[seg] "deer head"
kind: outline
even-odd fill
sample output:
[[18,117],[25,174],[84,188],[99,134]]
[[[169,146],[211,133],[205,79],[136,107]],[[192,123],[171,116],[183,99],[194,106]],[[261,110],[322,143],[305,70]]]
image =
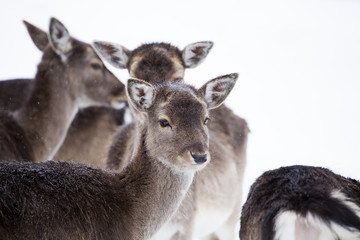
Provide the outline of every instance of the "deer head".
[[183,82],[184,72],[186,68],[193,68],[200,64],[206,57],[210,51],[213,45],[213,43],[209,41],[198,42],[187,45],[182,51],[176,47],[166,43],[160,43],[144,44],[132,51],[129,50],[118,44],[101,41],[95,41],[93,44],[98,54],[115,67],[123,69],[127,68],[131,77],[139,78],[151,83],[159,83],[165,81],[173,82],[178,81]]
[[146,129],[146,144],[149,155],[157,158],[165,164],[170,164],[177,169],[182,170],[189,167],[196,169],[200,169],[204,167],[209,160],[209,137],[208,126],[210,119],[209,110],[217,107],[221,105],[228,95],[233,87],[238,77],[238,74],[231,74],[218,77],[209,81],[199,89],[180,83],[154,85],[142,80],[129,78],[127,86],[127,90],[128,100],[132,108],[141,113],[142,117],[138,122],[144,126],[148,126]]
[[40,51],[44,51],[43,61],[47,57],[49,60],[54,55],[47,53],[50,51],[55,53],[60,61],[56,62],[62,66],[62,70],[70,85],[77,89],[75,94],[80,95],[79,107],[86,107],[92,105],[117,105],[118,101],[126,100],[124,85],[106,68],[101,60],[97,55],[91,45],[80,41],[70,36],[69,32],[61,22],[54,18],[50,19],[49,34],[25,21],[24,22],[33,41]]

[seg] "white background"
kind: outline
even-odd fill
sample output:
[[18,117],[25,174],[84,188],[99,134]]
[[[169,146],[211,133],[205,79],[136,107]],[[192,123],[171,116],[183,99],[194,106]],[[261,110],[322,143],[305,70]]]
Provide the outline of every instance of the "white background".
[[[102,40],[120,43],[131,50],[143,43],[158,41],[169,42],[181,48],[192,42],[207,40],[213,41],[215,45],[208,57],[199,67],[186,71],[185,81],[198,86],[219,75],[235,72],[241,73],[239,80],[227,103],[238,115],[246,119],[251,129],[248,148],[248,161],[245,178],[245,194],[252,181],[264,171],[286,165],[298,164],[324,166],[344,175],[359,179],[360,157],[360,2],[355,0],[303,0],[299,1],[287,0],[267,0],[237,1],[233,0],[211,1],[185,0],[177,1],[161,0],[141,1],[137,0],[119,1],[102,0],[98,1],[82,1],[68,0],[54,1],[36,0],[28,1],[0,0],[0,79],[7,79],[34,76],[41,54],[34,46],[22,23],[23,19],[47,31],[50,17],[54,16],[64,23],[72,35],[83,41]],[[127,70],[120,70],[108,67],[124,82],[128,75]]]

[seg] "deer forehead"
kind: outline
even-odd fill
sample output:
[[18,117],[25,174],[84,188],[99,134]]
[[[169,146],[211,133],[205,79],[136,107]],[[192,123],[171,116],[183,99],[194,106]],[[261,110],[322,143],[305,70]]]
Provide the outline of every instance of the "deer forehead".
[[95,61],[102,62],[100,58],[97,55],[92,47],[88,44],[84,42],[77,40],[74,39],[73,44],[74,45],[73,50],[71,57],[70,57],[72,61],[82,62],[86,62]]
[[182,61],[179,57],[175,50],[170,50],[160,45],[153,45],[149,46],[145,46],[140,50],[134,50],[133,56],[131,57],[129,67],[130,76],[137,77],[136,74],[142,74],[143,71],[148,71],[152,72],[157,75],[169,75],[167,76],[163,76],[164,80],[171,80],[177,78],[182,78],[184,75],[184,65]]
[[172,90],[166,94],[159,92],[159,94],[163,96],[162,100],[157,106],[158,116],[167,116],[170,120],[179,119],[183,120],[185,119],[190,120],[194,120],[202,117],[208,114],[206,102],[198,96],[196,94],[194,91],[187,89],[183,89],[182,90],[183,86],[173,87],[172,86]]

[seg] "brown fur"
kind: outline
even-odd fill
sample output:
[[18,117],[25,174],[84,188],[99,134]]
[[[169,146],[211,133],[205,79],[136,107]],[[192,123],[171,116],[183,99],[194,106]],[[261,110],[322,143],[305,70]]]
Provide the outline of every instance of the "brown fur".
[[11,161],[33,161],[34,157],[33,151],[29,142],[23,129],[17,122],[13,120],[13,117],[9,113],[4,111],[0,111],[0,156],[6,156],[6,160]]
[[[184,201],[178,212],[168,225],[168,229],[177,229],[179,233],[174,233],[174,239],[191,239],[196,235],[201,238],[204,233],[199,233],[204,227],[196,227],[196,224],[201,224],[204,219],[196,219],[197,214],[210,214],[204,217],[207,221],[217,222],[218,215],[210,212],[219,211],[222,216],[229,216],[224,221],[218,221],[219,225],[206,227],[208,233],[214,232],[220,240],[238,239],[235,233],[236,225],[240,216],[242,193],[242,187],[234,189],[233,185],[242,186],[244,171],[246,163],[246,148],[249,129],[245,120],[237,116],[227,107],[224,106],[210,111],[210,122],[209,126],[210,142],[210,154],[212,161],[206,169],[198,174],[188,196]],[[185,69],[193,66],[186,66],[185,62],[197,64],[202,60],[191,60],[183,58],[185,50],[181,51],[172,45],[161,43],[143,45],[134,50],[123,59],[128,59],[127,67],[132,77],[141,78],[151,83],[176,82],[182,82]],[[134,126],[124,126],[117,131],[109,153],[108,168],[115,169],[125,167],[134,148],[131,143],[134,133]],[[94,42],[95,49],[101,54],[101,47],[110,43]],[[175,78],[173,77],[175,72],[182,73]],[[171,235],[167,235],[164,239],[170,239]],[[196,53],[201,52],[195,49]]]
[[82,162],[90,165],[102,168],[106,168],[107,154],[111,144],[113,136],[116,131],[123,123],[123,111],[106,107],[90,107],[79,111],[68,130],[66,138],[54,157],[55,160]]
[[[175,66],[176,61],[184,66],[184,62],[182,61],[181,52],[179,49],[169,44],[163,43],[158,43],[154,44],[145,44],[132,51],[129,57],[129,61],[127,67],[130,71],[130,75],[137,78],[142,79],[153,84],[157,83],[161,83],[167,80],[172,81],[178,78],[183,78],[183,72],[179,71]],[[132,66],[136,63],[137,68],[132,68]],[[156,71],[152,70],[155,65],[156,67]]]
[[[32,82],[31,92],[27,94],[26,99],[19,109],[12,113],[14,124],[22,127],[22,131],[26,136],[28,145],[27,148],[32,149],[33,157],[32,161],[43,161],[53,157],[64,138],[71,122],[79,108],[94,105],[105,105],[109,106],[111,101],[115,98],[120,97],[125,98],[124,91],[124,86],[108,70],[104,68],[100,59],[88,44],[79,41],[70,37],[66,48],[60,44],[57,48],[53,47],[57,44],[48,45],[44,50],[44,53],[35,78]],[[51,38],[51,33],[52,29],[62,30],[64,35],[68,34],[66,29],[61,23],[52,18],[50,26],[50,40],[57,42],[56,37]],[[2,155],[3,160],[15,155],[10,148],[9,152]],[[1,129],[2,134],[6,136],[6,129]],[[94,64],[100,66],[100,69],[94,68]]]
[[20,108],[20,106],[24,103],[28,96],[28,94],[31,90],[31,87],[32,79],[15,79],[11,80],[6,80],[0,81],[0,110],[9,111],[14,111]]

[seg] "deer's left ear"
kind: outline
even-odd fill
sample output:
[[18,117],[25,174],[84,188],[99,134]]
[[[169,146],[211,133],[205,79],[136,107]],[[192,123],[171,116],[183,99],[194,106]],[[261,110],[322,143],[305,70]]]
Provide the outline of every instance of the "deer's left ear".
[[24,20],[23,21],[32,40],[36,46],[40,51],[43,51],[48,44],[49,42],[48,38],[47,33],[35,26]]
[[233,73],[233,74],[224,75],[216,78],[209,81],[201,87],[198,91],[203,95],[208,106],[208,109],[211,109],[219,107],[225,100],[233,88],[238,78],[238,74],[237,73]]
[[193,68],[200,64],[207,56],[213,46],[213,42],[209,41],[201,41],[203,42],[198,42],[190,44],[185,47],[182,52],[182,57],[186,67],[189,68]]

